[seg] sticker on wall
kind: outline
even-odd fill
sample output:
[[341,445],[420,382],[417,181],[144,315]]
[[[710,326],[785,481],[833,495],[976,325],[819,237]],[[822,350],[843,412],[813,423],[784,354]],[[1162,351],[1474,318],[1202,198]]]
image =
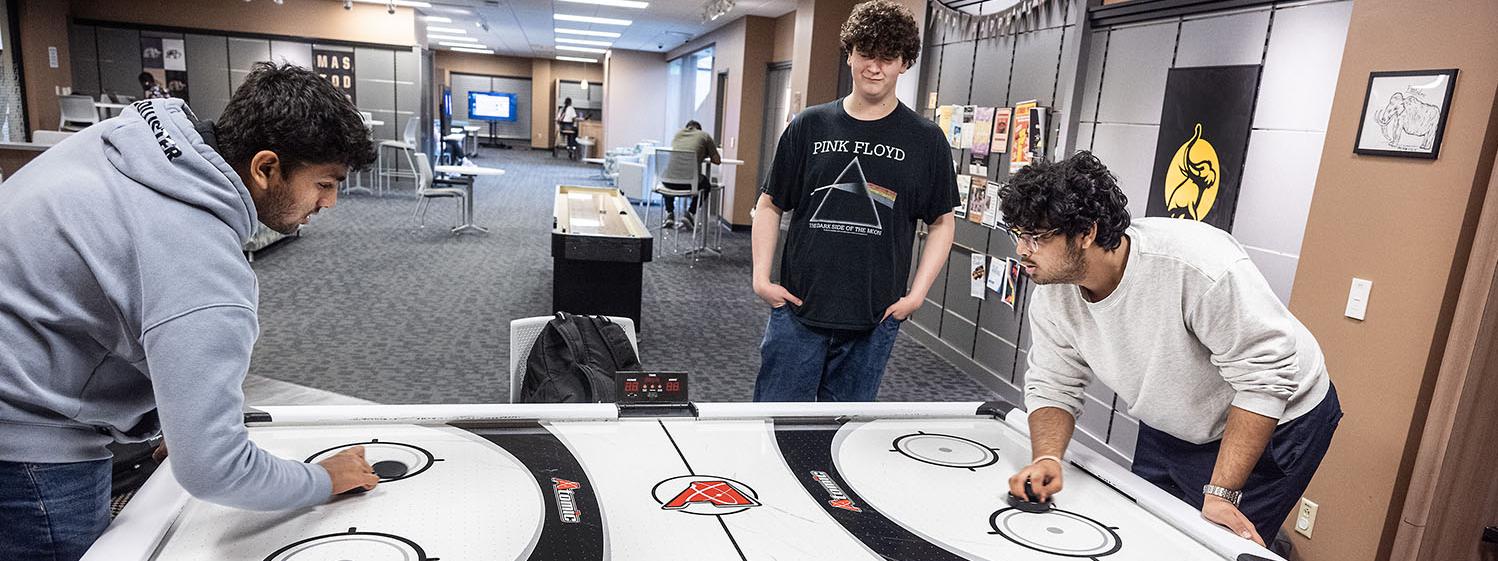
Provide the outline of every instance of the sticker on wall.
[[954,208],[955,218],[965,218],[967,214],[967,210],[970,190],[972,183],[972,176],[964,174],[959,174],[956,179],[959,197],[959,204]]
[[1170,69],[1168,76],[1146,215],[1197,220],[1230,232],[1233,223],[1261,66],[1256,65]]
[[313,48],[314,71],[321,77],[327,80],[351,101],[356,100],[354,53],[349,51],[328,50]]
[[987,288],[1002,297],[1005,291],[1008,265],[1008,259],[999,257],[990,257],[989,270],[992,273],[987,275]]
[[1004,108],[997,108],[994,115],[993,124],[992,139],[990,144],[992,152],[1006,152],[1008,143],[1011,114],[1011,109],[1006,107]]
[[1031,163],[1033,155],[1030,144],[1030,131],[1031,109],[1038,107],[1035,99],[1018,104],[1014,109],[1011,125],[1012,129],[1010,152],[1010,174],[1015,173]]
[[992,137],[993,123],[995,110],[991,107],[978,107],[975,112],[972,151],[972,156],[987,156],[990,152],[990,145]]
[[987,177],[975,176],[971,180],[969,196],[969,206],[966,218],[972,223],[981,224],[984,216],[995,202],[989,198],[990,192],[987,188]]
[[983,215],[981,222],[984,226],[991,228],[997,228],[1000,202],[998,195],[999,185],[999,181],[987,181],[986,186],[988,205]]
[[1006,276],[1002,300],[1012,309],[1016,308],[1017,297],[1021,275],[1021,266],[1019,261],[1013,258],[1006,258]]
[[980,299],[984,297],[984,291],[989,273],[987,268],[988,260],[988,256],[980,253],[971,253],[970,270],[970,296],[976,298]]

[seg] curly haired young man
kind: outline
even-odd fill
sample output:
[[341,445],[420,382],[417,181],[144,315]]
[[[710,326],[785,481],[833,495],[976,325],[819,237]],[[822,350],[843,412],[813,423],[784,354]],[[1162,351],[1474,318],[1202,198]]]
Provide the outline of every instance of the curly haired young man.
[[1001,209],[1026,272],[1038,286],[1028,308],[1033,339],[1024,386],[1034,461],[1010,479],[1011,492],[1022,498],[1027,480],[1042,501],[1062,490],[1062,459],[1091,381],[1101,381],[1118,395],[1141,424],[1132,468],[1135,473],[1200,510],[1205,518],[1261,544],[1273,538],[1320,465],[1342,413],[1317,340],[1280,302],[1239,243],[1227,233],[1201,222],[1169,218],[1130,219],[1125,198],[1110,171],[1085,150],[1059,163],[1037,162],[1020,171],[1000,191]]
[[[772,309],[761,349],[762,361],[754,393],[755,401],[873,401],[901,323],[920,306],[947,258],[954,231],[953,209],[958,200],[952,157],[941,130],[896,99],[896,82],[919,57],[919,27],[906,7],[886,0],[858,4],[842,27],[840,38],[853,77],[853,92],[843,99],[806,109],[796,117],[781,136],[770,171],[761,190],[752,232],[753,289]],[[784,211],[795,211],[781,258],[781,279],[777,285],[769,276]],[[931,225],[914,279],[906,290],[917,219]]]
[[242,386],[258,331],[256,276],[240,250],[259,222],[287,234],[336,201],[337,187],[349,172],[373,162],[373,147],[359,113],[343,94],[307,68],[259,63],[226,106],[218,123],[198,120],[181,99],[146,99],[54,146],[8,179],[0,190],[0,551],[5,559],[79,559],[109,523],[111,479],[110,442],[142,442],[162,433],[170,437],[173,475],[189,493],[203,500],[245,509],[280,510],[323,504],[334,494],[379,482],[357,447],[316,464],[278,458],[250,443],[242,418]]

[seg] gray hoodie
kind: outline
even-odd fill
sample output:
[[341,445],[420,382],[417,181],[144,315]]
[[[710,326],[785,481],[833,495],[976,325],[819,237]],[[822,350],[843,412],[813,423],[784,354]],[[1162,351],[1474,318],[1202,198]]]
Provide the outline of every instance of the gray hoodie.
[[160,433],[168,435],[174,475],[193,496],[216,503],[255,510],[289,509],[319,504],[330,498],[330,479],[320,466],[274,457],[249,441],[242,420],[242,385],[258,333],[256,277],[240,249],[257,225],[256,211],[246,186],[195,126],[189,109],[178,99],[137,101],[120,116],[89,127],[48,150],[0,185],[0,462],[71,462],[107,458],[106,443],[142,441]]

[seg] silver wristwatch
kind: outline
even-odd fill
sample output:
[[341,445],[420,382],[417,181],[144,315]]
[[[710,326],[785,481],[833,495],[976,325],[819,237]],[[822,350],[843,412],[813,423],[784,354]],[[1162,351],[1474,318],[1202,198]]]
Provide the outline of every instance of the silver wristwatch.
[[1236,490],[1232,490],[1222,487],[1208,484],[1203,487],[1202,492],[1206,495],[1212,495],[1223,499],[1231,503],[1235,506],[1239,505],[1242,495],[1242,491]]

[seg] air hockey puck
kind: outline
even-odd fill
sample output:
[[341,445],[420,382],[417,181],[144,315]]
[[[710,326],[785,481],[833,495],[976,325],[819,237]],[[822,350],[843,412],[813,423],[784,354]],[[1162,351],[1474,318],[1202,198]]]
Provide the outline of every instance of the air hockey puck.
[[394,479],[402,477],[406,475],[408,471],[408,465],[398,461],[389,460],[376,462],[372,466],[373,472],[383,480]]

